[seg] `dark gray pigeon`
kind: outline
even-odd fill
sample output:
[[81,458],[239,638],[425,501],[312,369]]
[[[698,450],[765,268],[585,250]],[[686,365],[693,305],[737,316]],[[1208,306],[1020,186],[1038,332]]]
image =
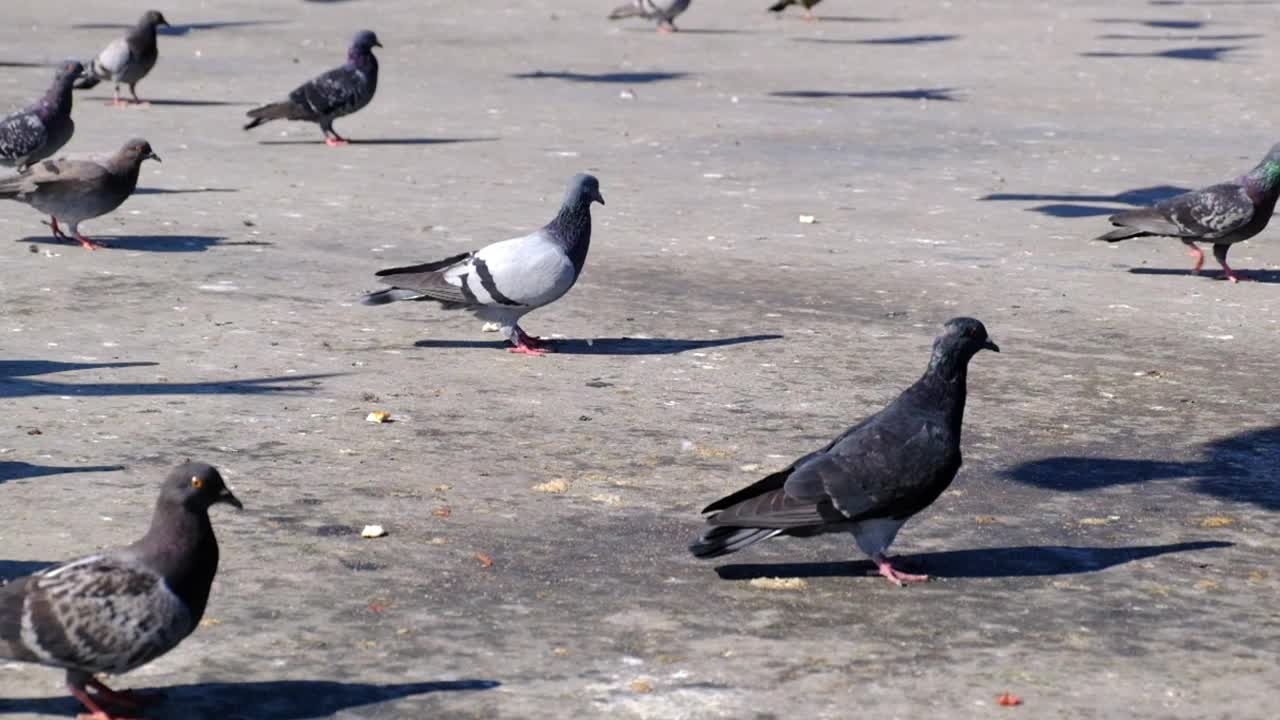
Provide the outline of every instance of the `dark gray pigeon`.
[[13,113],[0,120],[0,165],[24,169],[29,165],[51,156],[70,140],[74,132],[74,123],[71,117],[72,103],[72,83],[84,73],[82,63],[70,61],[60,66],[50,87],[42,98],[24,109]]
[[[136,92],[136,84],[151,71],[158,59],[158,50],[156,27],[170,25],[159,11],[149,9],[125,35],[112,41],[89,63],[85,76],[76,84],[76,88],[85,89],[95,87],[100,81],[110,81],[114,83],[113,105],[144,104]],[[128,86],[132,99],[128,101],[120,100],[119,87],[122,83]]]
[[812,12],[812,8],[818,4],[822,0],[780,0],[767,9],[770,11],[780,13],[790,6],[795,5],[801,6],[804,10],[804,18],[811,21],[816,19]]
[[334,119],[354,113],[367,105],[374,98],[378,76],[378,62],[371,49],[382,46],[373,32],[366,30],[357,33],[349,50],[346,64],[325,73],[303,84],[290,93],[288,100],[263,106],[249,111],[246,115],[252,119],[243,129],[248,130],[270,121],[280,119],[306,121],[320,124],[327,145],[336,146],[349,144],[332,127]]
[[1248,173],[1234,180],[1185,193],[1159,202],[1151,207],[1122,212],[1111,216],[1108,221],[1119,228],[1093,239],[1098,241],[1115,242],[1138,237],[1158,236],[1178,238],[1189,247],[1189,254],[1195,258],[1192,274],[1198,274],[1204,262],[1204,253],[1196,245],[1197,241],[1213,243],[1214,256],[1223,269],[1226,278],[1233,282],[1248,278],[1236,273],[1227,265],[1227,253],[1232,244],[1246,240],[1260,233],[1268,224],[1280,193],[1280,143],[1274,145],[1260,163]]
[[[23,202],[51,216],[50,226],[55,237],[64,240],[76,239],[85,249],[92,250],[102,246],[79,233],[79,225],[82,221],[104,215],[118,208],[135,191],[141,164],[146,159],[160,160],[145,139],[134,139],[129,141],[113,156],[103,164],[62,158],[45,160],[31,166],[17,175],[0,179],[0,199],[11,199]],[[60,229],[59,221],[68,224],[71,234],[70,238]]]
[[806,537],[835,532],[851,532],[860,549],[877,565],[880,573],[896,585],[927,580],[927,576],[908,574],[894,568],[886,554],[902,524],[934,502],[951,483],[961,465],[960,441],[969,361],[980,350],[1000,351],[979,320],[956,317],[945,324],[943,333],[935,340],[929,365],[923,377],[882,410],[852,427],[826,446],[795,461],[790,466],[704,508],[710,526],[689,548],[699,558],[715,558],[777,535]]
[[173,649],[198,626],[205,609],[220,555],[208,514],[211,505],[223,503],[242,508],[214,467],[190,461],[173,469],[163,483],[148,533],[132,545],[71,561],[11,581],[0,588],[0,657],[65,669],[67,690],[91,712],[93,720],[113,720],[103,704],[135,709],[145,700],[134,693],[114,691],[93,677],[101,673],[119,674],[136,669]]
[[614,9],[607,18],[612,20],[635,17],[658,21],[658,32],[674,32],[678,30],[674,24],[674,19],[687,10],[692,0],[631,0]]
[[379,305],[398,300],[435,300],[447,309],[467,309],[482,319],[499,323],[503,334],[514,346],[508,351],[532,355],[545,354],[544,340],[526,334],[517,324],[524,315],[561,297],[574,285],[583,268],[590,244],[591,226],[590,206],[592,202],[604,203],[597,178],[580,173],[572,178],[560,210],[549,224],[529,235],[492,244],[479,250],[424,264],[383,270],[375,274],[393,287],[364,296],[362,303],[369,305]]

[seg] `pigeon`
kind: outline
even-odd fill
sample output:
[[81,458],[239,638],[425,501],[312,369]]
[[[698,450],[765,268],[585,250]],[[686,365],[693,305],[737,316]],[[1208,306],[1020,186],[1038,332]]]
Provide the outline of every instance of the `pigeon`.
[[1107,219],[1118,228],[1093,239],[1097,241],[1116,242],[1132,238],[1154,236],[1178,238],[1189,247],[1189,253],[1195,260],[1192,272],[1198,274],[1204,262],[1204,253],[1196,245],[1197,241],[1212,242],[1214,257],[1223,269],[1226,278],[1234,283],[1247,278],[1232,270],[1227,263],[1227,254],[1232,244],[1246,240],[1260,233],[1268,224],[1280,193],[1280,143],[1276,143],[1256,167],[1232,181],[1213,185],[1163,200],[1150,207],[1121,212]]
[[363,297],[362,304],[378,305],[400,300],[435,300],[447,309],[467,309],[483,320],[497,322],[505,338],[513,344],[509,352],[540,356],[545,353],[546,340],[526,334],[517,324],[524,315],[561,297],[573,286],[582,271],[589,248],[591,229],[590,204],[595,201],[604,204],[597,178],[580,173],[572,178],[559,213],[544,227],[529,235],[492,244],[477,251],[460,254],[440,261],[379,271],[376,275],[393,286]]
[[811,21],[816,19],[812,12],[812,8],[818,4],[822,0],[780,0],[767,9],[772,12],[780,13],[788,7],[792,5],[800,5],[804,10],[804,18]]
[[692,0],[633,0],[618,7],[611,12],[608,18],[614,20],[632,17],[639,17],[651,20],[658,20],[658,32],[675,32],[677,29],[673,20],[688,9]]
[[[89,63],[86,74],[75,86],[80,89],[91,88],[105,80],[115,83],[112,105],[145,104],[137,95],[135,87],[153,68],[158,58],[156,27],[170,25],[159,11],[149,9],[125,35],[112,41]],[[119,88],[121,82],[128,85],[132,100],[124,101],[120,99]]]
[[93,676],[104,673],[119,674],[138,668],[173,649],[200,624],[218,564],[219,550],[208,514],[211,505],[222,504],[243,508],[214,467],[189,461],[172,470],[163,483],[148,532],[131,545],[57,565],[0,586],[0,657],[65,669],[67,690],[93,714],[80,716],[94,720],[117,719],[103,705],[135,709],[151,699],[131,692],[115,692]]
[[338,146],[349,144],[333,129],[334,119],[357,112],[372,100],[376,90],[378,75],[378,62],[371,49],[382,46],[372,31],[365,30],[357,33],[348,52],[346,64],[325,73],[303,84],[290,93],[288,100],[263,106],[249,111],[246,115],[253,119],[242,128],[248,130],[275,119],[300,120],[320,124],[327,145]]
[[880,574],[896,585],[927,580],[927,576],[909,574],[896,569],[885,554],[904,522],[934,502],[952,481],[961,465],[960,441],[969,360],[980,350],[1000,351],[980,321],[963,317],[950,320],[934,343],[931,359],[924,375],[884,409],[853,426],[822,449],[801,457],[786,468],[705,507],[709,526],[689,548],[699,558],[716,558],[778,535],[805,537],[834,532],[851,532],[857,545],[876,565]]
[[72,103],[72,83],[84,73],[84,66],[76,61],[68,61],[59,67],[53,83],[43,97],[28,107],[0,119],[0,164],[22,170],[31,164],[51,156],[70,140],[74,132],[74,123],[71,117]]
[[[112,157],[103,164],[62,158],[42,161],[13,176],[0,179],[0,199],[13,199],[26,203],[51,216],[50,226],[54,237],[64,240],[76,239],[85,249],[97,249],[101,245],[82,235],[79,230],[79,222],[109,213],[121,205],[135,190],[142,161],[148,159],[160,160],[146,140],[134,139],[129,141]],[[59,220],[70,227],[70,238],[60,230]]]

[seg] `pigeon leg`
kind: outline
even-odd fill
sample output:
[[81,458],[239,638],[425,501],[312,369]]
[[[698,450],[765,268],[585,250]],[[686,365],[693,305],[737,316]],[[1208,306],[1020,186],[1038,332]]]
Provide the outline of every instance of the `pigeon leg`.
[[673,33],[678,31],[678,28],[669,20],[664,19],[657,25],[657,32],[662,33]]
[[878,568],[880,574],[885,577],[895,585],[902,586],[905,584],[925,582],[928,580],[928,575],[909,574],[898,570],[893,567],[889,559],[884,554],[876,554],[871,558]]
[[813,12],[811,8],[806,7],[803,16],[804,20],[812,22],[817,21],[817,17]]
[[509,353],[524,354],[534,356],[541,356],[546,354],[547,350],[540,346],[541,339],[526,335],[518,326],[515,326],[512,340],[516,346],[507,349]]
[[348,145],[349,141],[342,137],[333,129],[331,120],[321,123],[321,127],[325,137],[325,143],[332,147],[336,147]]
[[133,690],[118,691],[114,690],[95,678],[90,677],[85,684],[95,690],[97,695],[110,704],[122,705],[131,709],[137,709],[163,701],[163,694],[156,692],[141,693]]
[[56,217],[51,216],[50,222],[46,223],[51,229],[53,236],[56,238],[64,240],[71,240],[60,228]]
[[1250,278],[1239,274],[1232,270],[1228,265],[1226,259],[1227,253],[1230,247],[1230,244],[1215,244],[1213,250],[1215,258],[1223,269],[1226,279],[1233,283],[1237,283],[1243,280],[1249,280]]
[[517,336],[519,343],[534,347],[540,348],[548,345],[552,342],[537,336],[529,335],[516,325],[513,330]]
[[1198,274],[1203,266],[1204,258],[1204,254],[1192,240],[1182,240],[1189,247],[1188,254],[1196,260],[1192,270],[1192,274]]
[[134,720],[124,716],[110,714],[94,701],[92,697],[84,690],[68,683],[68,690],[83,706],[91,712],[83,713],[77,715],[77,720]]
[[106,246],[90,239],[81,234],[78,229],[78,223],[72,223],[71,228],[71,234],[74,239],[80,243],[82,247],[88,250],[95,250]]
[[132,97],[131,104],[141,107],[146,107],[151,106],[149,102],[141,100],[138,96],[135,89],[135,84],[131,83],[129,86],[129,90]]
[[128,106],[128,103],[120,98],[119,88],[119,84],[115,84],[113,92],[113,98],[110,104],[114,107]]

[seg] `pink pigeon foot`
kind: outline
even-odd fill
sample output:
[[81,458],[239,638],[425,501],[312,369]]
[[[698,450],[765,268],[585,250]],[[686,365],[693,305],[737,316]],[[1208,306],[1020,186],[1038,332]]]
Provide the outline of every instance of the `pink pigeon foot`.
[[349,145],[349,141],[338,137],[326,137],[325,141],[326,145],[333,147],[339,147]]
[[77,232],[74,237],[74,239],[79,242],[82,247],[87,250],[96,250],[105,247],[105,245],[94,241]]
[[126,716],[110,714],[96,702],[90,694],[79,688],[69,686],[68,690],[90,713],[81,713],[77,715],[77,720],[134,720],[136,719]]
[[1188,251],[1188,255],[1196,259],[1192,271],[1193,274],[1198,274],[1202,268],[1204,261],[1204,252],[1197,247],[1191,245]]
[[911,574],[900,571],[894,568],[888,558],[883,555],[871,558],[877,566],[880,574],[886,578],[895,585],[900,587],[907,584],[927,582],[929,576],[925,575]]
[[94,689],[98,697],[110,704],[120,705],[132,709],[137,709],[158,703],[163,700],[163,695],[158,692],[140,692],[132,690],[117,691],[112,689],[97,679],[92,678],[87,681],[87,686]]

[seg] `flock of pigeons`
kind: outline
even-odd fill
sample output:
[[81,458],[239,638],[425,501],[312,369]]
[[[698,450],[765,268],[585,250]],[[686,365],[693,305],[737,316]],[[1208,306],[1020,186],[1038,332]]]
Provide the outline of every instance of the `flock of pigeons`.
[[[149,532],[133,545],[62,564],[0,586],[0,657],[64,668],[68,690],[99,720],[119,718],[106,708],[136,710],[150,698],[109,689],[94,675],[131,671],[172,649],[199,624],[216,571],[219,551],[207,511],[215,503],[242,507],[214,467],[190,461],[174,469],[163,482]],[[905,573],[886,555],[902,524],[936,500],[958,473],[968,363],[980,350],[1000,351],[979,320],[956,317],[944,325],[922,377],[888,406],[787,467],[705,507],[708,526],[689,548],[697,558],[715,558],[775,536],[805,537],[848,531],[886,579],[897,585],[925,581],[928,576]],[[145,139],[130,140],[105,163],[50,158],[73,136],[72,90],[110,80],[116,84],[114,104],[139,103],[135,87],[157,63],[156,27],[168,24],[161,13],[149,10],[125,36],[114,41],[87,65],[70,61],[58,67],[53,85],[39,101],[0,120],[0,162],[19,168],[16,176],[0,179],[0,197],[20,200],[49,215],[53,234],[66,239],[60,221],[86,249],[99,246],[79,232],[79,222],[113,211],[134,191],[142,161],[159,159]],[[430,300],[497,324],[516,354],[543,355],[552,343],[528,334],[518,325],[524,315],[565,295],[583,271],[591,236],[591,204],[604,201],[597,178],[583,174],[572,178],[561,206],[552,220],[535,232],[438,261],[378,271],[388,287],[362,298],[367,305]],[[1240,279],[1225,261],[1230,245],[1256,235],[1266,226],[1280,192],[1280,148],[1277,144],[1254,170],[1238,178],[1109,218],[1117,228],[1096,239],[1112,242],[1142,236],[1175,237],[1192,249],[1198,271],[1204,259],[1195,242],[1209,242],[1228,279]],[[376,34],[364,30],[355,36],[345,64],[298,87],[285,100],[251,110],[246,130],[278,118],[318,123],[329,146],[347,143],[332,127],[335,119],[364,108],[372,99],[377,85]],[[690,0],[636,0],[610,15],[654,18],[668,31]],[[798,3],[808,11],[819,0],[782,0],[772,10]],[[119,84],[128,85],[131,99],[119,98]]]

